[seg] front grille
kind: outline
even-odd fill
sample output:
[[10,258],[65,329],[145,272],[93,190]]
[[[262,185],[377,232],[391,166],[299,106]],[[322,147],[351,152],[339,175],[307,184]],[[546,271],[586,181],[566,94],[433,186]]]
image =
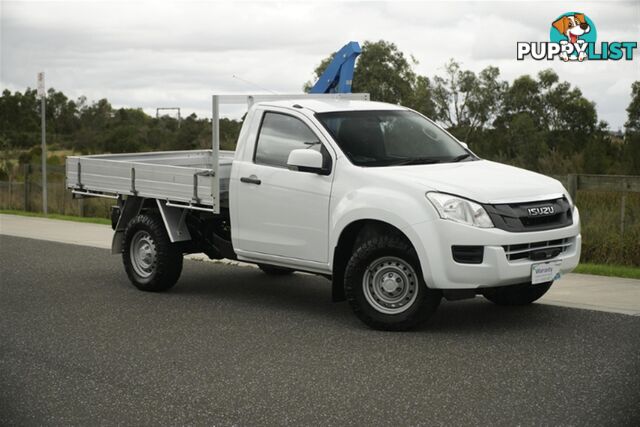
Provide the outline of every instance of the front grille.
[[[487,204],[483,206],[497,228],[512,232],[523,232],[547,230],[569,226],[573,223],[571,209],[569,202],[564,198],[535,202],[500,204]],[[552,207],[554,213],[550,215],[546,214],[542,214],[535,216],[530,215],[529,210],[530,208]]]
[[519,218],[525,228],[537,227],[549,225],[557,223],[562,213],[559,214],[539,217],[527,217]]
[[536,260],[544,260],[553,258],[566,251],[571,247],[572,243],[570,238],[563,238],[565,239],[560,239],[530,243],[510,245],[503,245],[507,259],[510,261],[525,259]]

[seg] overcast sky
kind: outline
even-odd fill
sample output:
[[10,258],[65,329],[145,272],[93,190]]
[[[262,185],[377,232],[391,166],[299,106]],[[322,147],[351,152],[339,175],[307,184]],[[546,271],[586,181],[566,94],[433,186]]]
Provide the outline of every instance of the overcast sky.
[[[447,58],[455,58],[467,68],[477,72],[489,65],[499,66],[503,79],[511,80],[515,77],[551,67],[564,79],[581,88],[587,98],[596,102],[600,119],[606,120],[614,131],[624,125],[632,81],[640,79],[640,53],[636,49],[634,61],[593,61],[586,63],[566,63],[515,59],[517,41],[547,41],[551,21],[570,8],[587,14],[597,26],[598,41],[638,41],[640,37],[640,2],[397,2],[236,2],[89,2],[16,2],[1,0],[0,82],[2,89],[19,90],[35,86],[36,72],[46,71],[47,84],[74,98],[84,94],[90,101],[106,97],[114,106],[141,107],[153,115],[156,107],[180,106],[184,115],[194,112],[203,117],[210,116],[210,95],[214,93],[258,92],[257,86],[279,93],[299,92],[320,60],[349,41],[384,40],[395,42],[405,54],[412,54],[419,62],[417,71],[430,77],[441,72]],[[235,79],[234,74],[256,86]]]

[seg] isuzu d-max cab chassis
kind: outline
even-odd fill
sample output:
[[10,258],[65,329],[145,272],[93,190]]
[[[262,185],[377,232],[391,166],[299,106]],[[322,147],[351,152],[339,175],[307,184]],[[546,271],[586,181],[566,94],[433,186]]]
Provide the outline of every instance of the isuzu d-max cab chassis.
[[[180,276],[184,254],[202,252],[214,259],[229,258],[257,264],[266,274],[284,274],[302,270],[331,278],[334,301],[348,300],[356,315],[370,327],[399,331],[419,325],[436,310],[442,297],[452,300],[482,295],[498,305],[525,305],[539,299],[561,275],[573,269],[578,263],[581,246],[579,214],[566,190],[558,181],[536,173],[481,159],[429,118],[402,106],[368,101],[364,94],[289,97],[213,96],[213,145],[211,150],[67,157],[67,185],[77,197],[111,197],[118,200],[112,215],[114,231],[112,253],[121,254],[128,277],[136,287],[147,292],[171,289]],[[218,122],[220,104],[246,102],[250,104],[234,152],[219,151]]]

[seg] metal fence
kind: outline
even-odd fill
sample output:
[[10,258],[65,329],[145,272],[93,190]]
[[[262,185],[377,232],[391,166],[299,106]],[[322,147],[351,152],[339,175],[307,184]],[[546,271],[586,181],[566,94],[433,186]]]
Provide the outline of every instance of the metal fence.
[[640,176],[624,175],[607,175],[585,174],[571,174],[563,176],[553,176],[562,182],[576,204],[580,207],[579,196],[580,192],[590,191],[593,192],[614,192],[620,194],[620,203],[619,216],[620,232],[623,234],[625,230],[625,220],[627,216],[627,199],[629,193],[640,193]]
[[[67,215],[108,218],[113,200],[96,198],[84,199],[74,199],[71,192],[65,188],[65,171],[64,166],[48,165],[47,181],[48,199],[47,207],[50,213]],[[0,209],[13,210],[20,210],[36,212],[42,212],[42,193],[41,166],[34,164],[25,164],[20,167],[20,174],[7,181],[0,181]]]

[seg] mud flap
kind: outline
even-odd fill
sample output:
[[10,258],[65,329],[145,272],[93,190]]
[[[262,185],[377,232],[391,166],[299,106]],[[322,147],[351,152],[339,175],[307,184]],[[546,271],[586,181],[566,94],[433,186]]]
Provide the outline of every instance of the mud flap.
[[111,253],[114,254],[122,254],[124,247],[124,232],[129,222],[138,215],[143,205],[145,199],[139,197],[131,196],[126,199],[116,226],[114,235],[112,240]]

